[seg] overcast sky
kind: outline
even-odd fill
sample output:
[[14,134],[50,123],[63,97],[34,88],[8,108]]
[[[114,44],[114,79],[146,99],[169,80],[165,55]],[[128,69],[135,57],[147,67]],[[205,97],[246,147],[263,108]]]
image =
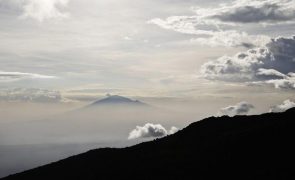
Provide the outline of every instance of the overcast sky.
[[254,95],[269,97],[269,94],[282,101],[291,97],[295,90],[295,40],[293,34],[295,19],[295,2],[291,0],[241,0],[237,1],[223,0],[214,1],[208,0],[105,0],[0,0],[0,87],[5,89],[18,88],[40,88],[59,91],[63,94],[103,94],[109,92],[130,96],[179,97],[238,97],[246,101]]

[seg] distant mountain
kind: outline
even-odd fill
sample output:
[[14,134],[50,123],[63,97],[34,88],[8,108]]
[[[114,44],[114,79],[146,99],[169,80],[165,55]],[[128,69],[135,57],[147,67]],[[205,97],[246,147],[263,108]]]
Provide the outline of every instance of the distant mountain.
[[117,95],[107,95],[107,97],[103,99],[96,101],[93,103],[87,106],[87,108],[95,107],[100,106],[135,106],[139,107],[148,106],[147,104],[142,102],[138,100],[133,100],[126,97],[121,96]]
[[294,145],[295,133],[295,109],[291,109],[283,113],[271,113],[253,116],[219,117],[211,117],[192,124],[175,134],[149,142],[143,143],[130,147],[120,149],[112,148],[106,148],[94,150],[78,155],[41,167],[7,177],[5,180],[22,180],[26,179],[35,180],[59,180],[63,179],[72,180],[117,179],[151,179],[155,180],[159,179],[211,179],[215,178],[256,179],[291,179],[295,178],[295,149]]

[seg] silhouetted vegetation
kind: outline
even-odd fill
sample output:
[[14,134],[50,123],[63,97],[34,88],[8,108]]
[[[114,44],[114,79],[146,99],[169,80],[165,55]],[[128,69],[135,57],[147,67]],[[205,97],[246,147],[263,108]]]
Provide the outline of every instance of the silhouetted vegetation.
[[64,160],[31,170],[5,178],[8,180],[20,179],[37,180],[78,179],[82,180],[107,179],[195,179],[209,179],[213,177],[221,178],[226,176],[237,179],[282,179],[286,178],[291,179],[295,177],[295,149],[294,145],[295,133],[295,108],[284,113],[255,115],[256,116],[216,117],[208,118],[190,125],[186,128],[173,135],[168,136],[164,138],[122,149],[106,148],[89,151],[89,152],[68,158]]

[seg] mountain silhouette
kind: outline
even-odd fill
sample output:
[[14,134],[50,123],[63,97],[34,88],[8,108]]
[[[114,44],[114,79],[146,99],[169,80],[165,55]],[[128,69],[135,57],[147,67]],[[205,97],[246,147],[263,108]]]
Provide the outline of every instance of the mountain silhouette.
[[220,178],[251,179],[291,179],[295,177],[295,149],[294,145],[295,133],[295,109],[291,109],[283,113],[269,113],[260,115],[227,117],[229,116],[217,117],[212,117],[193,123],[175,134],[167,136],[163,138],[125,148],[105,148],[92,150],[83,154],[78,155],[47,165],[27,171],[4,178],[6,180],[22,180],[26,179],[33,180],[54,180],[65,179],[69,180],[120,179],[206,179]]

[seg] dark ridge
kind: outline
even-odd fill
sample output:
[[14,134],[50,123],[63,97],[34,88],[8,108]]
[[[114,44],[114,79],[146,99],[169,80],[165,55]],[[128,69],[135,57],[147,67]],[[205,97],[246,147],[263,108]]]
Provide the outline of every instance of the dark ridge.
[[149,142],[142,143],[134,146],[120,149],[110,148],[97,149],[44,166],[7,177],[5,180],[41,180],[67,180],[122,179],[189,179],[211,179],[215,178],[255,179],[291,179],[295,178],[295,149],[294,145],[295,133],[295,109],[291,109],[283,113],[271,113],[253,116],[219,117],[211,117],[192,124],[175,134]]

